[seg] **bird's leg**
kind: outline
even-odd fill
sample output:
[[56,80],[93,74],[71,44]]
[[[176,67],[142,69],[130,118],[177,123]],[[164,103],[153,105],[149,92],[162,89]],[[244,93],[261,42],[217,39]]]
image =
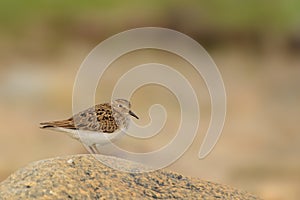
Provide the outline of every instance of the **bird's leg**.
[[89,147],[93,154],[99,154],[100,153],[97,148],[96,145],[96,144],[91,145],[93,146],[89,146]]
[[94,144],[92,145],[94,149],[97,154],[101,154],[100,153],[97,148],[96,144]]
[[93,146],[89,146],[90,151],[91,149],[92,154],[96,154],[95,150],[94,150]]

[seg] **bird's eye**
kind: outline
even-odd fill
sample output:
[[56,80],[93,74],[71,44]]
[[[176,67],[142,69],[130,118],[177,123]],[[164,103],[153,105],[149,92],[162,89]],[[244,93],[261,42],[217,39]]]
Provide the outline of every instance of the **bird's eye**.
[[118,106],[119,107],[123,107],[120,103]]

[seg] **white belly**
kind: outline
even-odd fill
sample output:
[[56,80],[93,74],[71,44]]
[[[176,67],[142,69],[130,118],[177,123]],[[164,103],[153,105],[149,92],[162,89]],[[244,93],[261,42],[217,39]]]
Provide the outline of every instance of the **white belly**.
[[94,145],[92,144],[104,145],[109,143],[117,139],[124,134],[121,133],[123,132],[118,130],[119,131],[117,131],[113,133],[103,133],[88,131],[79,131],[79,140],[85,144],[89,146]]
[[124,135],[124,132],[120,130],[118,130],[112,133],[106,133],[82,130],[78,131],[79,130],[73,130],[57,127],[58,128],[53,128],[57,131],[65,132],[66,133],[71,137],[80,141],[86,145],[89,146],[95,145],[93,144],[103,145],[107,144],[117,139],[123,135]]

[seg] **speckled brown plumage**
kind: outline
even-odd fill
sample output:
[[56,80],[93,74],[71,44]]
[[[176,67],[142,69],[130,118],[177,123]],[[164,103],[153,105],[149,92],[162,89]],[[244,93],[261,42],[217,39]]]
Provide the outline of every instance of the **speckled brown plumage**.
[[105,103],[103,104],[99,104],[93,107],[87,109],[76,114],[72,117],[66,120],[57,121],[41,123],[43,127],[41,128],[56,127],[60,127],[69,129],[80,130],[85,130],[101,132],[107,133],[111,133],[119,129],[117,122],[113,116],[114,115],[112,111],[111,105],[109,103]]
[[105,104],[99,104],[93,107],[87,109],[78,113],[72,117],[68,119],[59,121],[47,122],[41,123],[42,127],[42,128],[57,127],[78,130],[84,130],[101,132],[106,133],[112,133],[117,130],[119,129],[119,124],[118,126],[117,122],[113,116],[117,114],[118,113],[113,113],[112,110],[111,105],[107,103],[103,103]]

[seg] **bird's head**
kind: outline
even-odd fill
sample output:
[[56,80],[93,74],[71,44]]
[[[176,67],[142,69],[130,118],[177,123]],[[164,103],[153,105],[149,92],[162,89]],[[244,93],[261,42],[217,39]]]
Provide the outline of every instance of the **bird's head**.
[[131,105],[129,101],[124,99],[116,99],[112,101],[112,109],[117,112],[123,114],[131,115],[132,116],[136,118],[136,119],[140,119],[139,118],[135,113],[130,110],[131,109]]

